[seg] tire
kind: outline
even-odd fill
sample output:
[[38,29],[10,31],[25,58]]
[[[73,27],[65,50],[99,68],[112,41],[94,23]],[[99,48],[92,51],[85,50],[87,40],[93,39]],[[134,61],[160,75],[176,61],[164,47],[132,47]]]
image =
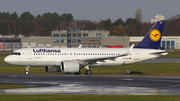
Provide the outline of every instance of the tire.
[[90,70],[86,70],[85,73],[87,75],[91,75],[92,73],[92,71]]
[[73,74],[77,75],[80,75],[81,73],[80,69],[79,72]]
[[26,70],[25,75],[28,75],[30,73],[27,71]]

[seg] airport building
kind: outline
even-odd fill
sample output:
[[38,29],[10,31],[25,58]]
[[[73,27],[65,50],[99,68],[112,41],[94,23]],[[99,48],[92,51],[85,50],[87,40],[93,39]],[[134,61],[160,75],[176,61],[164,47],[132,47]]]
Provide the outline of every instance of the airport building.
[[[51,36],[47,37],[36,37],[30,36],[32,37],[26,37],[20,36],[16,37],[12,35],[13,36],[0,36],[0,51],[9,51],[22,48],[27,48],[29,47],[34,48],[38,47],[41,48],[45,47],[49,48],[53,47],[57,48],[58,47],[67,47],[67,31],[52,31],[51,34]],[[129,47],[129,37],[123,37],[111,36],[109,35],[109,31],[83,31],[79,30],[77,31],[71,31],[71,40],[70,38],[71,43],[71,47],[77,47],[80,45],[85,48],[87,47],[90,48],[98,48],[100,47],[105,48],[108,46],[116,46]]]
[[[82,45],[82,47],[97,48],[101,46],[102,47],[113,46],[111,45],[115,46],[119,46],[128,47],[129,45],[129,38],[127,37],[112,37],[109,35],[109,31],[71,31],[71,47],[79,47],[77,46]],[[67,47],[67,31],[52,31],[51,38],[52,36],[53,46],[58,47]]]
[[[135,44],[135,46],[145,37],[143,36],[131,36],[129,37],[125,36],[119,37],[115,36],[111,36],[109,35],[109,31],[83,31],[80,30],[76,31],[71,31],[71,38],[70,36],[71,47],[77,47],[80,45],[85,48],[87,47],[90,48],[98,48],[100,47],[105,48],[108,46],[121,46],[127,48],[125,47],[130,47],[130,45]],[[41,48],[48,47],[46,48],[57,47],[67,47],[67,31],[52,31],[51,34],[51,36],[45,37],[26,37],[20,36],[16,37],[12,35],[13,36],[6,36],[0,35],[0,51],[9,51],[22,48],[29,48],[27,47],[36,48],[38,47]],[[166,49],[180,49],[180,36],[163,36],[161,42],[161,48]]]
[[[161,43],[160,47],[163,49],[180,49],[180,36],[162,36]],[[135,44],[135,46],[145,37],[143,36],[133,36],[135,37],[130,37],[130,45],[133,44]]]
[[0,35],[0,51],[11,51],[12,49],[16,50],[14,49],[20,49],[21,47],[21,38],[17,38],[12,35],[13,36],[6,36]]

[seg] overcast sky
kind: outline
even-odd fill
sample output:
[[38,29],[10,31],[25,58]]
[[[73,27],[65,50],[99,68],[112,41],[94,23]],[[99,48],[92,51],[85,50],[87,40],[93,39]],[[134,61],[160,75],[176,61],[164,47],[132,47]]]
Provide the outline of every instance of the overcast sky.
[[116,19],[122,18],[125,22],[127,18],[134,18],[135,12],[140,8],[141,8],[142,16],[142,20],[147,22],[151,20],[149,19],[154,19],[157,13],[162,15],[166,17],[164,18],[167,19],[175,15],[180,14],[180,0],[0,0],[0,12],[8,12],[10,13],[17,12],[18,15],[20,15],[24,12],[29,12],[35,16],[39,14],[41,15],[48,12],[52,13],[57,12],[60,16],[64,13],[70,13],[73,15],[74,19],[83,20],[100,21],[100,19],[106,19],[110,18],[113,21],[118,20]]

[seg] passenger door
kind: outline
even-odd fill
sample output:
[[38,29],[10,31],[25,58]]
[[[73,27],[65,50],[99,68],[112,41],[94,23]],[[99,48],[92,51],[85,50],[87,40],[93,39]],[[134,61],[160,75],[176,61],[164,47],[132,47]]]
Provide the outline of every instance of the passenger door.
[[27,60],[32,60],[32,53],[31,49],[27,49],[26,52],[27,56]]
[[134,51],[134,60],[139,60],[139,52],[138,51]]

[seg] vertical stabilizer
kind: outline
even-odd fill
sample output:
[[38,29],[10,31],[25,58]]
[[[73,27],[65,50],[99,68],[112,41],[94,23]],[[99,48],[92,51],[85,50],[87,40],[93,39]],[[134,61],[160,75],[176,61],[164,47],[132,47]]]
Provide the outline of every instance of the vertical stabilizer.
[[139,44],[135,47],[133,48],[140,48],[155,49],[159,49],[161,41],[163,31],[165,23],[165,21],[159,21],[155,23],[155,24],[150,30]]

